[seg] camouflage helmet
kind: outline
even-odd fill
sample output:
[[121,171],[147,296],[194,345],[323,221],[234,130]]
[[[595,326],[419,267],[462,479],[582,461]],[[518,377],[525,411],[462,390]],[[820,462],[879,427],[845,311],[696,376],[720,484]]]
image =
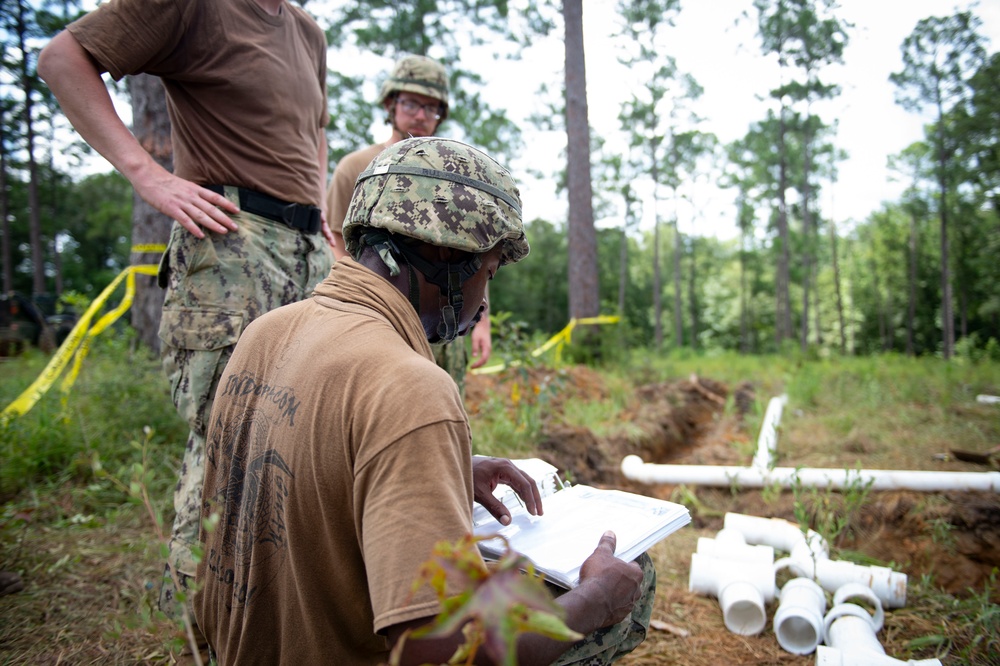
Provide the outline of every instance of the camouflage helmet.
[[437,137],[418,137],[399,141],[380,153],[357,179],[354,192],[343,227],[346,249],[356,258],[361,248],[360,237],[368,230],[376,228],[430,244],[480,254],[502,244],[501,265],[519,261],[528,254],[529,248],[522,226],[519,192],[509,172],[481,151],[458,141]]
[[436,61],[425,56],[417,55],[408,55],[397,61],[389,77],[382,85],[378,100],[379,104],[384,104],[388,97],[405,91],[426,96],[439,100],[442,105],[441,121],[447,118],[449,102],[449,90],[447,73],[444,67]]

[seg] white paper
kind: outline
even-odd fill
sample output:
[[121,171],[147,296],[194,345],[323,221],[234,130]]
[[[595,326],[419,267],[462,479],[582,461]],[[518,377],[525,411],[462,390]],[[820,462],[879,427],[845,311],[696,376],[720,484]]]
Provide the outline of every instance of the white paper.
[[[580,566],[593,553],[605,531],[612,530],[617,536],[616,556],[625,561],[633,560],[652,546],[690,521],[689,509],[679,504],[622,491],[597,489],[582,484],[554,492],[543,499],[543,516],[532,517],[518,504],[511,508],[512,523],[505,527],[493,518],[475,525],[475,536],[501,535],[507,538],[512,549],[532,561],[537,571],[556,583],[568,588],[578,586]],[[480,542],[480,548],[486,558],[497,559],[505,552],[504,542],[498,538]]]

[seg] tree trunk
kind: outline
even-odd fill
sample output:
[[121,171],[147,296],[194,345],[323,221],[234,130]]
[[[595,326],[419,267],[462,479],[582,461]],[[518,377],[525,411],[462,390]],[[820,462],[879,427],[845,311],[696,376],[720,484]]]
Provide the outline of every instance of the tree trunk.
[[950,268],[948,231],[947,196],[948,187],[946,172],[946,161],[943,132],[944,116],[939,99],[938,108],[938,129],[937,134],[940,225],[940,250],[941,272],[943,356],[946,360],[952,358],[954,347],[954,330]]
[[749,234],[745,231],[741,232],[740,267],[740,349],[741,353],[749,353],[750,350],[748,324],[748,282],[746,259],[748,252],[747,246]]
[[653,294],[654,326],[654,345],[657,350],[662,349],[663,339],[662,316],[662,280],[660,264],[660,232],[658,188],[658,179],[659,169],[655,158],[657,141],[655,139],[651,144],[651,150],[653,157],[651,173],[653,181],[654,234],[653,247]]
[[676,214],[673,220],[674,242],[673,254],[674,314],[674,332],[675,336],[674,347],[679,349],[684,345],[683,322],[683,307],[681,267],[682,247],[682,239]]
[[800,330],[800,348],[803,353],[808,349],[810,318],[810,292],[814,285],[812,279],[813,275],[812,238],[812,221],[810,205],[811,189],[809,180],[811,169],[811,161],[810,146],[812,138],[808,129],[809,114],[807,106],[806,129],[803,140],[803,153],[802,220],[804,245],[802,260],[803,269],[802,302],[803,309]]
[[873,284],[873,290],[876,307],[878,330],[881,351],[888,351],[888,346],[887,342],[888,338],[888,317],[881,290],[878,269],[874,258],[871,258],[870,267]]
[[915,355],[915,327],[917,268],[917,214],[911,210],[911,219],[909,245],[908,290],[907,330],[906,353],[909,357]]
[[776,340],[779,345],[792,335],[792,327],[790,309],[790,261],[789,238],[786,195],[787,181],[787,158],[785,144],[786,123],[784,102],[782,102],[780,114],[778,143],[779,157],[778,210],[778,233],[780,248],[777,271],[776,288]]
[[840,348],[841,354],[846,354],[847,349],[846,336],[846,329],[843,304],[841,280],[838,258],[838,247],[835,223],[831,220],[829,224],[834,282],[835,298],[839,329]]
[[691,325],[690,344],[693,349],[698,349],[699,322],[698,311],[698,304],[696,295],[697,273],[697,245],[693,236],[690,251],[690,271],[688,283],[688,301]]
[[10,240],[9,200],[7,182],[7,167],[6,124],[8,120],[5,113],[0,118],[0,217],[2,229],[2,239],[0,239],[0,265],[2,265],[2,286],[4,294],[10,294],[13,290],[12,252]]
[[[141,144],[160,165],[171,171],[173,167],[169,118],[167,114],[165,94],[160,78],[144,74],[128,77],[128,87],[133,109],[133,132]],[[132,307],[131,323],[141,341],[156,353],[160,346],[158,332],[164,295],[163,289],[159,287],[155,276],[137,274],[135,298]],[[155,209],[138,196],[133,196],[132,239],[133,247],[145,245],[164,246],[169,238],[172,220]],[[155,251],[132,252],[130,261],[132,265],[158,264],[162,252]]]
[[597,269],[597,245],[593,213],[590,146],[584,46],[582,23],[582,0],[563,0],[563,13],[565,28],[565,63],[567,154],[568,224],[568,248],[569,314],[571,318],[593,317],[599,314],[599,289]]
[[633,202],[630,190],[625,196],[625,202],[626,206],[621,235],[619,280],[618,297],[618,310],[619,316],[624,317],[625,301],[628,270],[627,259],[628,261],[628,228],[632,213],[632,206]]
[[38,185],[38,171],[35,156],[33,106],[34,96],[32,78],[29,72],[29,56],[26,44],[27,30],[24,15],[25,8],[22,0],[18,0],[17,9],[17,35],[21,57],[19,65],[21,78],[22,93],[24,97],[24,116],[27,156],[29,172],[29,238],[33,269],[32,296],[39,296],[45,293],[45,272],[44,247],[41,230],[40,200]]

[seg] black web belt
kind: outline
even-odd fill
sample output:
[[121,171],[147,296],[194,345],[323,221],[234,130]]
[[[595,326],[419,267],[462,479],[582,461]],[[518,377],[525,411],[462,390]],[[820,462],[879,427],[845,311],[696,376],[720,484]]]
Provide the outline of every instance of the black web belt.
[[[322,225],[321,210],[314,206],[287,202],[256,191],[238,187],[240,209],[247,212],[284,224],[291,228],[310,234],[314,234],[320,231]],[[224,187],[220,185],[203,185],[203,187],[219,194],[224,194]]]

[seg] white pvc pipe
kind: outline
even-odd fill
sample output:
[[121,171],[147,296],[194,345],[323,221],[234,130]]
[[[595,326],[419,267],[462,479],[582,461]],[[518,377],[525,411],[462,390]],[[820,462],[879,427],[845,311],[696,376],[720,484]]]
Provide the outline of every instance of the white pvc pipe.
[[821,645],[817,647],[815,666],[942,666],[941,661],[936,659],[903,661],[884,655],[856,652],[847,652]]
[[812,529],[803,530],[799,525],[780,518],[768,518],[731,512],[727,512],[724,517],[724,529],[735,530],[742,535],[746,543],[769,545],[775,549],[791,553],[796,552],[796,547],[804,546],[816,557],[827,557],[830,550],[824,538]]
[[887,656],[876,635],[877,631],[875,627],[877,620],[864,609],[852,603],[842,603],[833,607],[824,619],[826,648],[820,645],[817,649],[816,666],[897,666],[905,664],[925,666],[942,666],[938,659],[901,661]]
[[743,535],[737,530],[724,528],[717,533],[715,538],[699,537],[697,544],[697,553],[710,557],[736,560],[744,562],[766,563],[770,567],[774,562],[774,549],[767,545],[751,545],[747,543]]
[[823,617],[826,609],[826,599],[822,588],[809,578],[795,578],[788,581],[781,590],[779,606],[775,613],[773,620],[774,631],[780,646],[790,653],[801,655],[812,654],[823,639],[824,631]]
[[787,395],[783,394],[770,400],[763,419],[758,440],[757,449],[751,464],[758,469],[765,470],[773,468],[776,451],[777,439],[777,429],[780,423],[783,408],[787,401]]
[[766,625],[765,603],[773,601],[775,594],[775,579],[773,566],[766,562],[747,562],[711,557],[703,554],[692,553],[689,580],[689,591],[718,598],[723,613],[724,623],[731,632],[748,636],[760,633]]
[[955,491],[977,491],[1000,492],[1000,472],[973,472],[827,469],[821,468],[776,468],[763,471],[753,466],[747,467],[703,465],[673,465],[646,463],[638,456],[628,455],[621,462],[621,471],[626,478],[644,483],[683,484],[718,486],[739,486],[755,488],[777,485],[783,488],[790,488],[798,484],[809,487],[838,489],[867,486],[874,490],[886,490],[905,489],[928,492]]

